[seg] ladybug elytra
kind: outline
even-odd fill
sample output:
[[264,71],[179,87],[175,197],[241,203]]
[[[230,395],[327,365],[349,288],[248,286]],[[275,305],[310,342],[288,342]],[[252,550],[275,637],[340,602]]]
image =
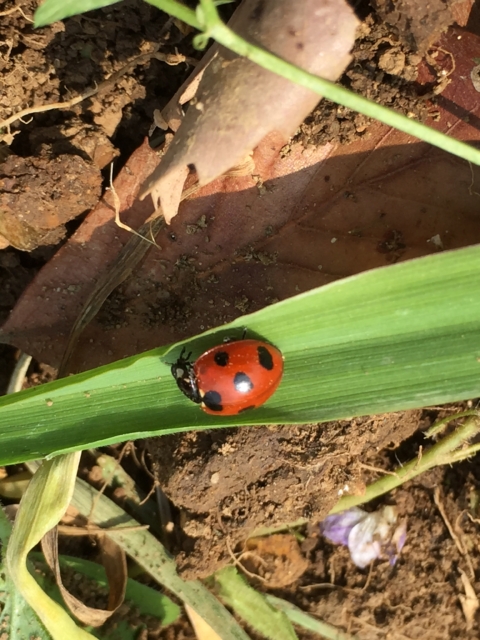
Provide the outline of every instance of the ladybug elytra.
[[234,415],[250,409],[256,408],[266,402],[279,386],[283,373],[283,356],[277,348],[267,343],[251,339],[243,339],[214,347],[206,351],[193,364],[190,360],[191,353],[185,355],[185,348],[178,359],[170,368],[180,390],[191,400],[200,405],[205,412],[214,415]]

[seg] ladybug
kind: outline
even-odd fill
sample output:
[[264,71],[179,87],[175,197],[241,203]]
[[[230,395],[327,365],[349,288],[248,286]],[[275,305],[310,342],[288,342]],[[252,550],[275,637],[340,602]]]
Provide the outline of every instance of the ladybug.
[[182,351],[178,359],[170,368],[180,390],[191,400],[200,405],[206,413],[214,415],[235,415],[262,405],[277,389],[283,374],[283,356],[277,348],[267,343],[252,339],[242,339],[214,347],[206,351],[193,364],[190,360],[191,353],[185,355],[185,347]]

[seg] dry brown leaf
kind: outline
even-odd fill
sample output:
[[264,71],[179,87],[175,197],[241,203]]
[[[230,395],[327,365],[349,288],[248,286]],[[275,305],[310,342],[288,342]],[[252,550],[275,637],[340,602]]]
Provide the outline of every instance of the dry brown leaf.
[[[279,133],[286,142],[319,101],[319,96],[268,71],[222,47],[218,48],[204,72],[197,93],[173,141],[159,165],[142,187],[141,199],[150,193],[157,208],[161,204],[167,224],[177,214],[185,175],[189,167],[194,166],[201,185],[206,185],[238,164],[271,132]],[[232,19],[231,26],[237,33],[310,72],[335,81],[348,65],[358,22],[350,6],[341,0],[308,0],[299,5],[288,0],[244,0]],[[179,184],[176,189],[172,190],[172,181]]]
[[460,594],[458,595],[467,624],[467,629],[472,629],[475,622],[475,615],[479,607],[479,601],[474,589],[472,586],[470,581],[464,571],[459,569],[463,585],[466,595]]
[[[347,146],[302,147],[294,144],[287,155],[281,155],[282,136],[267,136],[254,152],[256,175],[218,178],[181,205],[181,215],[156,237],[161,249],[153,248],[131,278],[114,293],[80,340],[72,370],[85,370],[195,334],[276,301],[360,271],[427,254],[480,242],[478,219],[480,169],[381,125],[373,125],[364,137]],[[2,338],[50,365],[58,365],[71,327],[100,274],[111,268],[120,249],[130,236],[113,225],[113,209],[102,202],[49,264],[45,266],[22,297],[2,330]],[[465,141],[478,141],[479,95],[470,79],[473,50],[480,49],[479,37],[454,28],[440,41],[436,64],[450,72],[452,56],[456,66],[449,85],[437,99],[438,119],[428,123]],[[121,220],[136,229],[154,210],[150,200],[136,200],[139,186],[158,163],[157,155],[146,144],[135,152],[114,184],[121,199]],[[426,71],[420,81],[430,82]]]
[[86,605],[73,595],[64,587],[61,576],[58,555],[58,547],[57,528],[55,527],[42,538],[42,550],[48,565],[55,575],[56,583],[68,608],[77,619],[84,624],[98,627],[105,623],[123,603],[127,581],[127,568],[125,554],[121,548],[106,535],[98,535],[97,540],[101,549],[102,559],[109,585],[109,597],[107,610],[90,607]]
[[461,27],[467,26],[469,19],[475,0],[458,0],[451,9],[452,16],[456,24],[457,24]]

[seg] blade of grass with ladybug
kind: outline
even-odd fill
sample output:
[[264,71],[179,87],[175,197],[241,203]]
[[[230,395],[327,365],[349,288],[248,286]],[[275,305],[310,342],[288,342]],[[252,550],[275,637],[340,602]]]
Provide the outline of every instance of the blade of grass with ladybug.
[[229,340],[206,351],[193,364],[189,359],[192,353],[186,354],[185,347],[176,362],[172,365],[171,372],[180,390],[184,395],[197,404],[209,415],[224,415],[234,416],[260,407],[272,396],[281,382],[284,366],[282,353],[274,346],[260,340],[246,339],[246,328],[240,340]]
[[[288,299],[179,344],[162,347],[124,360],[0,399],[0,464],[6,464],[129,439],[189,430],[244,425],[316,422],[424,406],[480,396],[480,246],[456,250],[363,273]],[[273,345],[283,355],[284,373],[277,389],[257,408],[231,415],[220,412],[208,413],[182,393],[171,371],[184,347],[194,364],[207,350],[226,344],[224,339],[241,340],[246,328],[247,339]]]

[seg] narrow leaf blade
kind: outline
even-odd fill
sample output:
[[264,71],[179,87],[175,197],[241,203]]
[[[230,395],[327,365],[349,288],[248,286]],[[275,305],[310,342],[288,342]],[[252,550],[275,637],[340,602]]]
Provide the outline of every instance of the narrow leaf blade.
[[34,27],[41,27],[63,19],[69,17],[111,5],[121,0],[46,0],[36,11],[34,17]]
[[265,405],[256,410],[231,417],[209,416],[180,393],[170,373],[170,366],[181,352],[181,345],[155,350],[90,371],[0,399],[0,464],[11,463],[52,454],[130,439],[193,429],[202,429],[236,425],[322,421],[418,407],[472,398],[480,394],[480,246],[456,250],[363,273],[302,294],[243,317],[221,329],[204,334],[187,343],[195,358],[208,347],[220,343],[225,336],[240,337],[245,326],[251,336],[259,336],[280,348],[285,358],[285,374],[279,389]]

